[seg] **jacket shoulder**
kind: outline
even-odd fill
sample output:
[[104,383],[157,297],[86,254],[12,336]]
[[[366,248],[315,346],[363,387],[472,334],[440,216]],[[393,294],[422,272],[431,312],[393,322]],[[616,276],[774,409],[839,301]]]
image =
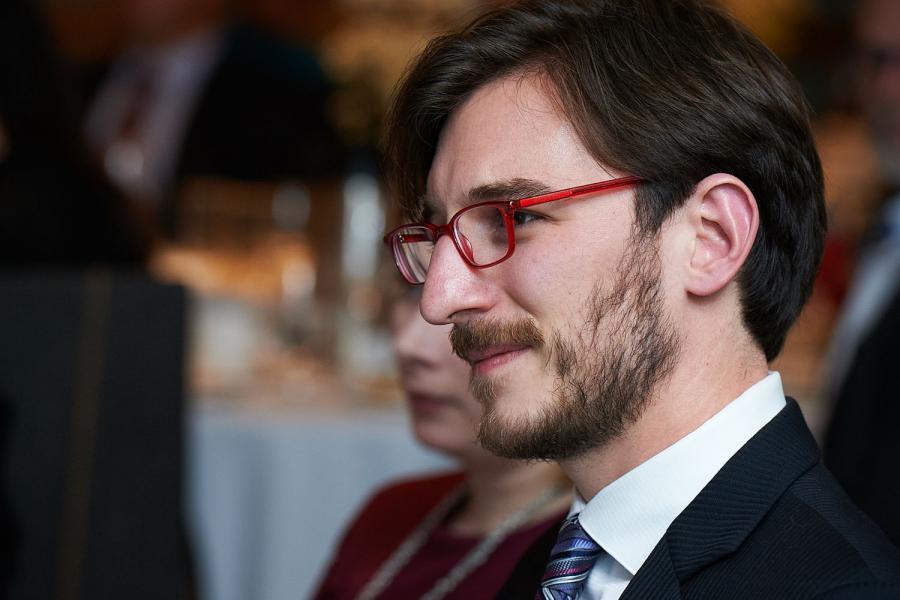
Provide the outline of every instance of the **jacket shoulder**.
[[847,598],[861,599],[900,598],[900,553],[877,527],[850,501],[825,468],[819,463],[796,479],[777,500],[754,530],[734,553],[698,572],[682,587],[685,598],[718,598],[725,588],[729,589],[728,598],[826,598],[835,600]]
[[810,533],[802,551],[829,561],[839,559],[847,565],[848,577],[846,584],[864,584],[876,587],[885,583],[900,584],[900,552],[880,529],[850,500],[825,467],[819,464],[801,477],[788,489],[784,499],[784,508],[800,523],[808,523]]

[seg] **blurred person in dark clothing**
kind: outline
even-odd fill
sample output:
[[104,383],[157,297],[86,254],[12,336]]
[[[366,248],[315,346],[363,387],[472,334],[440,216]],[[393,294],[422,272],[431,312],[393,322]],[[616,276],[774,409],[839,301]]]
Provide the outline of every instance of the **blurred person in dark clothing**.
[[85,135],[111,178],[158,216],[170,233],[176,228],[179,197],[183,184],[195,176],[240,180],[322,179],[340,175],[342,160],[341,144],[326,113],[330,84],[312,51],[279,41],[250,26],[235,26],[229,0],[124,0],[121,5],[131,42],[100,77],[85,118]]
[[192,570],[180,510],[184,290],[152,281],[144,269],[153,235],[132,207],[95,167],[83,147],[76,118],[43,22],[31,0],[7,0],[0,4],[0,332],[0,542],[0,597],[15,600],[37,598],[193,598]]
[[80,144],[80,137],[65,101],[68,96],[60,83],[55,60],[42,24],[28,2],[13,0],[0,4],[0,267],[85,265],[99,263],[139,266],[144,260],[149,239],[148,232],[142,229],[130,208],[97,171],[92,169]]
[[862,244],[853,282],[826,361],[823,394],[834,410],[824,442],[825,462],[855,502],[882,527],[895,544],[900,544],[900,382],[900,4],[895,0],[867,0],[862,3],[857,25],[858,39],[859,97],[877,152],[886,187],[883,204]]

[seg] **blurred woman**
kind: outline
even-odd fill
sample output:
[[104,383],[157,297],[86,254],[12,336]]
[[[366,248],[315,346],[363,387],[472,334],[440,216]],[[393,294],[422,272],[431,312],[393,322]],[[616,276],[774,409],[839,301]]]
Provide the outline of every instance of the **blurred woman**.
[[475,431],[483,409],[468,391],[469,365],[453,355],[448,337],[450,326],[432,326],[423,320],[418,311],[419,289],[413,287],[393,308],[393,340],[403,388],[410,408],[414,433],[420,443],[459,459],[459,472],[399,482],[385,488],[372,497],[351,524],[315,597],[319,600],[393,598],[493,598],[529,545],[550,528],[557,529],[569,505],[571,486],[555,464],[512,461],[491,455],[477,443]]

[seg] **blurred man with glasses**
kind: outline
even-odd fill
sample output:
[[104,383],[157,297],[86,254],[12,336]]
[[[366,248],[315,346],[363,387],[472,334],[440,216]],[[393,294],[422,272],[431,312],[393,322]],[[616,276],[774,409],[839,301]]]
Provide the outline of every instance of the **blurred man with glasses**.
[[388,181],[411,222],[385,236],[398,267],[409,283],[423,285],[421,312],[432,323],[452,323],[453,349],[471,365],[471,386],[486,411],[478,430],[482,444],[501,457],[558,461],[577,486],[577,497],[558,536],[534,547],[501,596],[516,598],[813,598],[883,598],[900,596],[900,560],[896,549],[848,502],[824,468],[795,401],[785,398],[778,375],[767,370],[809,293],[822,249],[825,226],[821,172],[801,91],[783,65],[741,25],[696,0],[548,0],[514,3],[488,14],[461,31],[434,40],[412,66],[398,90],[389,120],[385,148]]

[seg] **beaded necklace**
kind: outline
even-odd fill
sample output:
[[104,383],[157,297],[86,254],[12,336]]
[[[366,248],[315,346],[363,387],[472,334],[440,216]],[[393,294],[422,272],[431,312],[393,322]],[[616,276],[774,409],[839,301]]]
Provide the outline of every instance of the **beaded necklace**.
[[[529,520],[533,514],[567,491],[563,486],[554,486],[543,494],[505,519],[500,525],[489,534],[443,577],[436,581],[433,587],[422,596],[422,600],[439,600],[445,597],[457,587],[465,578],[486,561],[494,550],[505,540],[507,536]],[[354,600],[372,600],[382,593],[425,543],[436,528],[449,514],[452,510],[460,505],[465,496],[465,486],[460,486],[444,498],[406,538],[403,542],[382,565]]]

